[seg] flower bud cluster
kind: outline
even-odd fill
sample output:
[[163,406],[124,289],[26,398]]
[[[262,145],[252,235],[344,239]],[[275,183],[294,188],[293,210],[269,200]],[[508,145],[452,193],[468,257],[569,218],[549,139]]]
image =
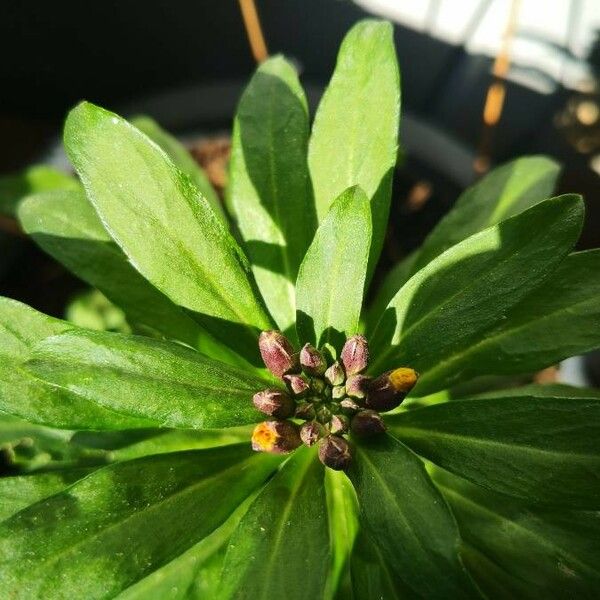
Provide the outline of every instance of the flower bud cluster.
[[[252,438],[253,450],[277,453],[291,452],[302,444],[309,446],[318,444],[318,455],[322,463],[335,470],[344,470],[351,461],[350,447],[344,436],[350,432],[357,436],[369,436],[385,431],[385,425],[379,413],[388,411],[398,406],[414,386],[419,375],[411,368],[401,368],[386,372],[374,379],[364,374],[368,365],[369,351],[366,339],[358,334],[347,339],[337,360],[335,351],[329,346],[320,350],[306,343],[299,353],[295,352],[290,342],[280,331],[267,331],[260,334],[259,349],[266,367],[285,384],[287,390],[273,387],[254,394],[253,403],[256,408],[273,419],[260,424],[255,428]],[[302,425],[289,419],[305,421]]]

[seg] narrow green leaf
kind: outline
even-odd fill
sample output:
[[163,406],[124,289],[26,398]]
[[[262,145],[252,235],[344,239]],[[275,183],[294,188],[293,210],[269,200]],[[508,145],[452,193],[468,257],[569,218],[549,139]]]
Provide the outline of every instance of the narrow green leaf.
[[351,569],[352,587],[354,595],[357,599],[368,598],[388,600],[399,600],[414,596],[414,592],[405,588],[400,592],[398,588],[401,583],[395,579],[387,560],[383,556],[380,549],[369,537],[363,527],[359,533],[351,559]]
[[480,399],[439,404],[394,415],[386,420],[397,436],[419,454],[448,470],[487,488],[540,503],[586,509],[600,509],[600,403],[598,399],[523,396],[516,397]]
[[297,318],[298,337],[302,343],[308,342],[322,344],[328,341],[339,345],[348,336],[358,332],[371,239],[371,215],[369,201],[360,187],[353,187],[342,193],[332,205],[329,213],[319,227],[312,243],[301,265],[296,286]]
[[229,538],[247,508],[247,500],[225,522],[212,533],[183,554],[138,582],[117,596],[117,600],[146,600],[150,598],[176,600],[200,600],[216,597],[225,552]]
[[507,313],[505,320],[472,345],[453,355],[446,361],[441,361],[426,374],[426,379],[444,379],[447,385],[456,382],[468,380],[479,375],[507,375],[533,372],[558,362],[567,357],[587,352],[600,347],[600,249],[571,254],[556,269],[550,279],[527,296]]
[[323,477],[324,469],[317,459],[315,449],[303,448],[297,451],[265,487],[246,513],[232,537],[226,554],[222,577],[222,586],[218,597],[224,600],[230,598],[283,598],[291,600],[323,599],[329,565],[329,535],[327,519],[327,509]]
[[20,200],[29,194],[52,190],[75,190],[80,186],[75,178],[61,171],[45,165],[33,165],[20,172],[0,177],[0,213],[5,215],[14,217]]
[[443,389],[447,384],[445,373],[428,375],[440,363],[450,360],[481,340],[485,333],[505,321],[507,312],[553,273],[577,240],[583,220],[583,204],[580,196],[566,195],[545,201],[514,217],[470,237],[445,252],[412,277],[394,298],[384,313],[372,337],[373,373],[408,363],[422,375],[415,391],[415,395],[424,395]]
[[421,247],[417,259],[413,265],[412,273],[416,272],[446,250],[474,234],[520,213],[552,195],[560,170],[559,164],[546,156],[526,156],[507,163],[493,170],[478,182],[463,192],[453,207],[431,232]]
[[294,67],[281,56],[276,56],[262,63],[248,85],[240,101],[234,123],[228,193],[228,202],[244,241],[254,274],[265,301],[279,328],[284,331],[293,330],[295,319],[295,304],[294,287],[299,267],[316,229],[316,217],[306,157],[309,131],[307,102]]
[[189,177],[213,209],[217,217],[227,226],[227,220],[221,202],[205,173],[192,156],[186,147],[173,136],[162,128],[155,120],[145,115],[140,115],[130,120],[131,124],[142,132],[150,139],[163,149],[178,169]]
[[457,244],[468,237],[519,213],[552,195],[561,168],[556,162],[546,156],[527,156],[514,160],[496,168],[461,194],[452,208],[430,233],[421,247],[409,257],[398,264],[385,279],[369,311],[369,325],[374,326],[386,306],[409,278],[450,247]]
[[121,334],[80,330],[48,338],[35,346],[30,359],[26,364],[27,369],[38,378],[61,389],[66,390],[117,413],[148,419],[159,426],[203,429],[233,426],[261,421],[261,414],[252,405],[252,395],[268,382],[245,372],[207,358],[192,350],[177,344]]
[[256,341],[258,331],[270,328],[272,324],[254,288],[247,261],[237,244],[189,179],[178,170],[162,150],[127,122],[114,114],[88,103],[82,103],[70,112],[65,128],[65,147],[82,180],[89,198],[109,232],[141,274],[175,303],[191,311],[195,318],[215,336],[227,342],[236,337],[236,347],[260,364]]
[[24,229],[41,248],[86,282],[102,291],[108,298],[123,309],[131,322],[147,327],[169,338],[174,338],[198,349],[207,355],[232,364],[245,364],[241,358],[207,333],[183,310],[140,275],[117,245],[111,239],[83,191],[73,191],[48,192],[27,197],[19,206],[18,217]]
[[463,568],[458,556],[459,535],[455,521],[443,498],[428,476],[420,459],[401,443],[388,435],[384,435],[365,442],[353,450],[355,458],[351,464],[348,474],[356,490],[361,510],[362,520],[370,537],[378,546],[389,567],[395,585],[411,590],[413,596],[432,598],[455,598],[478,597],[477,593]]
[[309,145],[308,161],[319,221],[325,219],[332,201],[350,186],[359,185],[370,199],[373,218],[373,242],[370,252],[369,268],[371,273],[382,247],[388,220],[392,174],[397,159],[400,106],[400,79],[391,23],[366,19],[355,25],[346,36],[341,45],[334,74],[317,110]]
[[0,478],[0,521],[3,521],[29,506],[62,491],[94,470],[87,467],[50,472]]
[[329,574],[327,589],[325,597],[330,598],[335,596],[335,592],[340,586],[344,573],[347,568],[358,531],[358,505],[356,495],[351,483],[344,473],[330,469],[325,469],[325,484],[329,522],[332,559],[332,567]]
[[589,399],[600,399],[600,389],[579,387],[565,384],[546,383],[548,384],[532,384],[524,385],[519,387],[481,392],[465,398],[466,400],[475,399],[502,398],[514,397],[517,398],[529,397],[540,398],[566,398]]
[[33,346],[38,342],[72,328],[70,324],[46,316],[16,301],[0,297],[0,411],[19,416],[31,422],[71,429],[91,427],[95,429],[148,427],[157,424],[145,419],[115,413],[85,398],[47,384],[32,376],[22,365],[29,359]]
[[62,492],[25,509],[0,525],[0,578],[4,595],[22,598],[103,598],[112,597],[176,557],[216,529],[246,497],[266,479],[281,459],[272,455],[255,454],[245,445],[153,456],[114,465],[99,470]]
[[[600,591],[600,577],[598,540],[600,536],[600,513],[589,511],[565,511],[555,512],[531,506],[503,495],[494,493],[447,473],[436,470],[435,481],[442,491],[456,516],[461,533],[467,544],[477,549],[518,582],[511,590],[515,597],[537,599],[542,597],[563,598],[594,598]],[[468,554],[465,562],[469,564]]]

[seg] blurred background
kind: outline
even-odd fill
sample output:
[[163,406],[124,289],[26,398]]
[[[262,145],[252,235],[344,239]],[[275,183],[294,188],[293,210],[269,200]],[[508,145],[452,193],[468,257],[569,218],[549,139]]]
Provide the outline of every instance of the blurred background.
[[[307,0],[255,0],[268,52],[288,54],[297,64],[313,110],[332,72],[340,40],[354,22],[371,14],[392,20],[402,75],[403,100],[401,138],[402,154],[394,185],[394,202],[382,265],[386,269],[416,247],[464,189],[494,165],[523,154],[543,153],[554,157],[564,165],[558,192],[581,192],[587,201],[587,221],[580,248],[600,247],[600,1],[594,0]],[[47,2],[3,2],[0,35],[2,93],[0,97],[0,173],[10,173],[37,161],[67,167],[59,142],[63,119],[70,106],[85,98],[128,116],[145,112],[189,144],[217,187],[224,185],[229,130],[238,97],[255,66],[238,0],[145,0],[109,0],[93,3],[71,1]],[[50,314],[63,317],[69,302],[84,286],[26,240],[9,217],[0,218],[0,294],[16,298]],[[598,367],[590,360],[588,374]]]

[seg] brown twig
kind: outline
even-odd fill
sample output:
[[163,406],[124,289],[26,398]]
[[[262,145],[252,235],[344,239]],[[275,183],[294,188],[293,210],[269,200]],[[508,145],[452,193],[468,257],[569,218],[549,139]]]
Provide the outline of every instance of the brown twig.
[[252,53],[257,62],[261,63],[268,58],[268,53],[259,18],[254,0],[239,0],[239,4]]

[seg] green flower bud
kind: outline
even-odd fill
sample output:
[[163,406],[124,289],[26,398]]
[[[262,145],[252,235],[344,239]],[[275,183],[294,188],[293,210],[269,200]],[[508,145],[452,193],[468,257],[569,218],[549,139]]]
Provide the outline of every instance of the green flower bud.
[[294,402],[290,396],[284,391],[274,388],[270,388],[259,392],[253,396],[253,404],[258,410],[268,415],[283,419],[292,415],[294,411]]
[[300,437],[303,443],[307,446],[311,446],[318,442],[326,433],[325,427],[319,423],[315,421],[311,421],[303,424],[300,429]]
[[341,357],[345,370],[347,376],[353,375],[361,372],[367,367],[369,356],[368,344],[366,338],[361,335],[355,335],[348,338],[342,349]]
[[297,371],[298,369],[298,361],[291,344],[281,332],[277,331],[263,331],[259,337],[259,348],[261,356],[266,367],[276,376],[281,378],[284,374]]
[[312,403],[308,402],[301,402],[296,405],[295,416],[297,418],[305,420],[310,420],[314,419],[316,415],[314,407]]
[[325,358],[325,359],[328,364],[332,364],[337,358],[337,352],[334,346],[327,341],[321,348],[321,352]]
[[376,411],[370,410],[364,410],[352,417],[351,426],[352,433],[358,436],[367,436],[382,433],[386,430],[386,428],[382,418]]
[[345,433],[349,430],[350,422],[348,416],[335,414],[331,417],[330,424],[330,432],[333,434],[341,434]]
[[310,344],[305,344],[300,353],[300,363],[303,369],[307,374],[314,375],[323,375],[327,367],[324,357],[315,347]]
[[300,446],[302,442],[300,438],[298,426],[289,421],[266,421],[256,426],[253,432],[252,439],[252,450],[280,454],[288,453]]
[[351,415],[355,414],[357,412],[361,409],[360,405],[356,403],[356,401],[350,398],[344,398],[340,403],[341,410],[346,414]]
[[343,368],[340,363],[336,361],[325,371],[325,378],[331,386],[338,386],[344,383],[345,376]]
[[322,380],[318,378],[313,378],[311,381],[311,389],[312,389],[314,393],[318,395],[323,393],[327,387],[325,382]]
[[322,423],[328,423],[332,416],[330,410],[326,407],[324,406],[320,406],[316,411],[316,419]]
[[368,408],[383,412],[391,410],[399,405],[414,386],[418,378],[418,374],[413,369],[407,368],[400,368],[384,373],[375,379],[369,384],[368,393],[364,404]]
[[367,376],[359,374],[355,374],[348,377],[345,388],[347,395],[352,397],[361,399],[365,397],[367,393],[368,386],[371,378]]
[[349,466],[351,459],[350,447],[347,441],[341,437],[333,435],[320,439],[318,451],[320,461],[326,466],[334,470],[344,470]]
[[332,392],[332,398],[335,399],[340,399],[345,397],[346,393],[346,389],[344,385],[340,385],[340,386],[333,387]]
[[305,394],[309,388],[309,384],[306,379],[306,378],[301,375],[295,374],[287,374],[283,375],[283,379],[292,393],[297,396],[301,396]]

